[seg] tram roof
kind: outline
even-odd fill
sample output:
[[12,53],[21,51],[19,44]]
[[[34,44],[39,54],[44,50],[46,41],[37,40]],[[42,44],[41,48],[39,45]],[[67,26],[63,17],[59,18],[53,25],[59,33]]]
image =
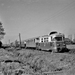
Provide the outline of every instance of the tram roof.
[[61,35],[65,35],[61,33],[59,33],[58,32],[53,34],[49,35],[51,34],[41,36],[30,38],[23,41],[31,40],[39,38],[44,37],[54,36],[60,34]]

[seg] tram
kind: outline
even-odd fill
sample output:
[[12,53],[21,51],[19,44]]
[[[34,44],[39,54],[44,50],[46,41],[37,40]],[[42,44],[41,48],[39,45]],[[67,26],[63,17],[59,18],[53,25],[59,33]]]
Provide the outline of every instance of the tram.
[[57,52],[61,52],[61,51],[66,49],[65,38],[64,34],[56,32],[52,32],[48,35],[41,36],[34,38],[30,38],[32,39],[25,40],[25,44],[26,48],[36,48],[38,50],[43,50]]

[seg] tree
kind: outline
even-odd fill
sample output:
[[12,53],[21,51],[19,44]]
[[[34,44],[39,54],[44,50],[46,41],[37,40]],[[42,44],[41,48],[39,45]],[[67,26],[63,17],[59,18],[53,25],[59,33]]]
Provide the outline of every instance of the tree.
[[5,34],[4,29],[2,25],[2,22],[0,22],[0,40],[3,39],[3,38]]

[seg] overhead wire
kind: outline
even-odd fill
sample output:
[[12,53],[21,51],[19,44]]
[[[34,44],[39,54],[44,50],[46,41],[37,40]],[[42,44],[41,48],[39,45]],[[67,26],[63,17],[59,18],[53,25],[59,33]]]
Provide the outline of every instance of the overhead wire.
[[58,11],[53,14],[52,15],[51,17],[38,23],[39,24],[45,23],[45,22],[49,20],[49,21],[54,18],[62,14],[70,9],[70,7],[72,7],[75,3],[75,1],[72,2]]
[[41,27],[41,24],[46,23],[44,22],[50,21],[54,18],[55,18],[66,12],[72,7],[73,7],[74,4],[75,6],[75,1],[72,1],[72,2],[65,6],[61,9],[53,14],[52,15],[51,17],[45,20],[45,19],[35,25],[36,29],[39,24],[40,24]]

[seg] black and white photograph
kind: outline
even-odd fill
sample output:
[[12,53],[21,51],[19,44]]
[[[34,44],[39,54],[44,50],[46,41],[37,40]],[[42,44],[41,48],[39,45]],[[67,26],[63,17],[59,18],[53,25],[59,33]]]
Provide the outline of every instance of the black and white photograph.
[[0,75],[75,75],[75,0],[0,0]]

